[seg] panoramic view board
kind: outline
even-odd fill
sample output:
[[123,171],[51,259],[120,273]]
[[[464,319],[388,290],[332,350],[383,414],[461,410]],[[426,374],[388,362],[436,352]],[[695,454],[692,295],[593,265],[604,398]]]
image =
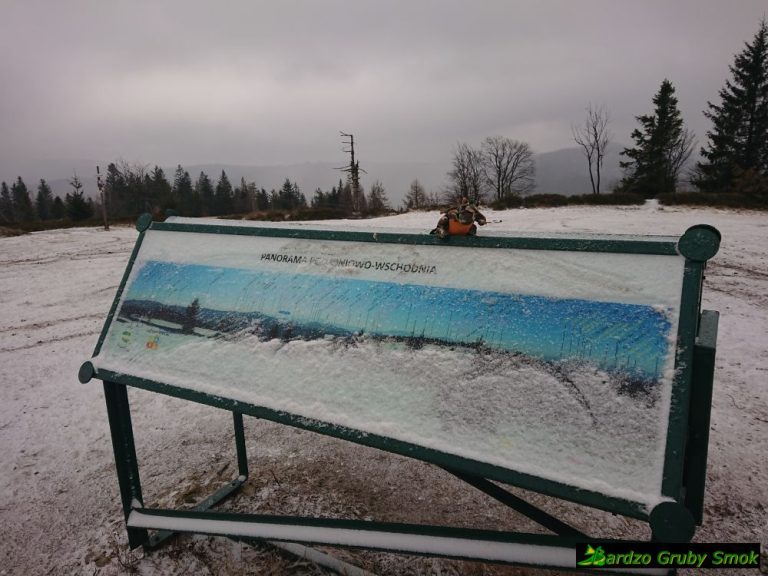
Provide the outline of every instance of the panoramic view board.
[[144,378],[395,439],[650,506],[659,503],[667,423],[674,372],[674,350],[684,259],[677,256],[640,255],[357,242],[148,230],[99,355],[92,361],[97,368]]

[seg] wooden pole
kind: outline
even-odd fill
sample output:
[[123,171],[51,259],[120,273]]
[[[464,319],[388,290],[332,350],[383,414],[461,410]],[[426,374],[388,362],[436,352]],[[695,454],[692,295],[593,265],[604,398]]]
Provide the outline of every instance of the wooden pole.
[[97,164],[97,184],[100,194],[102,215],[104,224],[105,231],[109,231],[109,226],[107,214],[106,200],[106,196],[103,189],[103,184],[101,178],[100,172],[100,168]]

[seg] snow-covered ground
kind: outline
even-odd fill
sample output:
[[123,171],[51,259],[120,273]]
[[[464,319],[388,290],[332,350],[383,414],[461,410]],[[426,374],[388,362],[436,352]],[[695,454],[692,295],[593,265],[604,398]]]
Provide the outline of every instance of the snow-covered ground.
[[[83,386],[77,382],[78,367],[91,354],[138,232],[128,227],[109,230],[71,229],[0,239],[0,560],[0,574],[325,574],[311,563],[283,556],[269,547],[251,547],[221,539],[185,536],[154,553],[128,552],[101,387],[97,380]],[[692,224],[713,224],[724,235],[721,250],[708,267],[702,306],[721,313],[713,405],[704,525],[696,532],[695,541],[768,542],[768,245],[768,217],[765,213],[657,207],[650,205],[639,208],[570,208],[485,212],[491,222],[480,234],[574,232],[681,235]],[[246,418],[246,429],[251,476],[243,492],[225,506],[239,511],[297,514],[535,531],[536,526],[445,473],[428,465],[329,438]],[[219,410],[136,390],[130,391],[146,504],[177,506],[192,502],[236,476],[230,415]],[[519,574],[531,572],[517,568],[339,549],[333,554],[379,574]],[[532,501],[590,533],[627,538],[647,538],[646,525],[530,494]],[[438,213],[413,213],[380,219],[335,222],[348,228],[397,227],[425,233],[436,223]]]

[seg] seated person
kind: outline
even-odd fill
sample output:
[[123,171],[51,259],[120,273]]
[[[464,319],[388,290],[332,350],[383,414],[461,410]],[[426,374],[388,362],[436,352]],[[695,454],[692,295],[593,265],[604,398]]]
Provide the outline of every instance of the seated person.
[[477,230],[476,223],[482,226],[486,224],[486,219],[477,209],[474,204],[469,203],[467,196],[461,198],[461,201],[459,205],[448,210],[443,214],[437,224],[436,228],[430,232],[444,238],[450,235],[475,235]]

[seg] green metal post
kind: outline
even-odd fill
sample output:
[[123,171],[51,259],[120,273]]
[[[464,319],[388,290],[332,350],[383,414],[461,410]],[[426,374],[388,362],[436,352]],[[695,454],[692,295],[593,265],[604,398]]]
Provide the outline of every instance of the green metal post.
[[[662,502],[652,510],[649,519],[653,541],[672,542],[688,542],[693,537],[697,520],[695,516],[703,500],[703,479],[705,475],[709,420],[709,408],[704,409],[700,403],[707,391],[698,395],[692,389],[696,384],[695,375],[697,339],[700,333],[700,309],[703,272],[706,262],[718,252],[721,238],[719,231],[709,225],[697,225],[688,229],[678,242],[678,252],[686,258],[680,307],[676,367],[678,372],[673,385],[670,417],[668,428],[662,494],[674,498],[673,502]],[[700,433],[691,450],[690,435],[694,428]],[[712,365],[709,369],[709,391],[707,401],[711,402]],[[700,413],[698,422],[692,423],[692,411],[695,407]],[[701,428],[706,428],[707,438],[701,438]],[[706,424],[700,420],[705,414]]]
[[701,525],[703,518],[703,504],[705,485],[714,374],[716,345],[719,314],[713,311],[702,311],[698,337],[694,348],[693,369],[693,379],[691,392],[688,440],[685,477],[686,487],[685,505],[691,512],[697,524]]
[[[127,520],[135,503],[143,507],[143,500],[131,420],[129,403],[126,386],[105,380],[103,384],[111,434],[122,504],[124,515]],[[147,530],[128,527],[128,538],[130,547],[135,548],[147,542],[149,537]]]
[[699,314],[698,305],[699,292],[702,280],[702,263],[686,259],[684,273],[679,318],[677,347],[676,372],[673,385],[665,454],[664,474],[662,484],[662,494],[672,498],[679,503],[683,500],[683,466],[688,428],[688,415],[693,359],[693,351]]
[[242,413],[233,411],[233,416],[235,436],[235,442],[237,455],[239,475],[246,478],[248,477],[248,465],[243,423],[243,417]]

